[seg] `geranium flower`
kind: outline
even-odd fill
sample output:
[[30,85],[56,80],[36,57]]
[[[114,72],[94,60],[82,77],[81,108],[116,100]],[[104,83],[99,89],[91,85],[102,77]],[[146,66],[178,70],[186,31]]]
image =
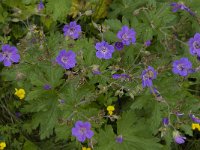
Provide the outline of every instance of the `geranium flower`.
[[124,45],[130,45],[131,43],[134,44],[136,40],[136,34],[135,30],[131,28],[130,30],[128,26],[123,26],[119,32],[118,31],[117,36],[121,41]]
[[64,35],[65,36],[67,36],[73,39],[78,39],[80,35],[81,31],[81,26],[76,23],[76,21],[72,21],[74,22],[70,22],[70,23],[65,25],[63,29]]
[[65,69],[69,69],[75,67],[76,61],[76,55],[73,51],[69,50],[68,52],[65,50],[61,50],[56,58],[56,62]]
[[97,51],[96,52],[96,56],[101,59],[103,58],[104,59],[108,59],[112,58],[112,54],[114,51],[114,47],[113,46],[108,44],[107,42],[103,41],[102,42],[96,43],[95,47]]
[[75,136],[78,141],[83,142],[88,138],[89,139],[91,139],[93,137],[94,133],[91,129],[91,124],[88,122],[77,121],[74,128],[72,128],[72,135]]
[[8,44],[6,44],[2,46],[2,52],[0,52],[0,62],[2,62],[5,64],[3,65],[7,67],[11,66],[12,63],[15,62],[13,63],[18,63],[20,59],[20,55],[18,54],[18,50],[15,46],[11,46]]

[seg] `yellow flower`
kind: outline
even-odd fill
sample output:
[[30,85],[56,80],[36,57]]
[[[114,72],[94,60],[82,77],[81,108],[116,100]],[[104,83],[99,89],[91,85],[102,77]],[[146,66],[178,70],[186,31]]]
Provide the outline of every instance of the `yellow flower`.
[[15,88],[15,92],[16,90],[15,95],[19,97],[19,99],[23,99],[25,96],[25,90],[23,89],[19,89],[19,90]]
[[82,150],[91,150],[91,148],[82,147]]
[[198,129],[200,132],[200,125],[196,123],[192,123],[192,128],[193,130]]
[[114,110],[115,110],[114,106],[109,106],[108,105],[107,110],[110,116],[111,115],[112,115]]
[[0,150],[2,150],[6,147],[6,143],[4,142],[0,142]]

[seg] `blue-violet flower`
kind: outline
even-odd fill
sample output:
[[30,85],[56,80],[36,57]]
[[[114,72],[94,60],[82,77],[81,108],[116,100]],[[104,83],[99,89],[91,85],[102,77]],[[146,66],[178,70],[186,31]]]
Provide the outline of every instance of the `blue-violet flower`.
[[80,35],[81,31],[81,26],[76,23],[76,21],[72,21],[74,22],[70,22],[70,23],[65,25],[63,29],[64,35],[65,36],[69,37],[73,39],[78,39]]
[[20,59],[20,55],[18,54],[18,50],[15,46],[11,46],[8,44],[4,44],[6,45],[2,45],[2,52],[0,52],[0,62],[2,62],[5,64],[3,65],[7,67],[11,66],[12,63],[15,62],[13,63],[18,63]]
[[190,53],[193,55],[197,55],[197,57],[200,57],[200,33],[196,33],[193,38],[190,38],[188,43],[189,45]]
[[174,131],[173,134],[174,141],[178,144],[182,144],[185,143],[186,137],[180,135],[178,131]]
[[38,11],[40,11],[44,9],[44,5],[42,1],[43,0],[41,0],[39,4],[37,6]]
[[123,26],[119,32],[118,30],[117,36],[121,41],[124,45],[130,45],[132,43],[133,45],[136,41],[136,36],[135,38],[136,34],[136,33],[134,29],[132,27],[130,30],[128,26]]
[[147,40],[145,43],[145,46],[148,47],[151,45],[151,40]]
[[43,87],[43,89],[48,90],[50,90],[52,88],[51,85],[47,84],[46,83]]
[[169,5],[172,7],[172,12],[177,12],[179,10],[184,10],[188,12],[193,16],[196,14],[193,12],[186,6],[182,3],[178,3],[174,2]]
[[123,142],[123,138],[122,135],[120,135],[116,137],[116,142],[118,143],[122,143]]
[[162,122],[164,126],[168,126],[169,124],[169,120],[166,116],[165,118],[163,118]]
[[190,118],[191,118],[193,122],[198,123],[200,124],[200,119],[197,117],[194,116],[196,115],[190,114]]
[[88,122],[77,121],[75,125],[76,126],[72,128],[72,135],[76,137],[78,141],[83,142],[88,138],[89,139],[91,139],[93,137],[94,133],[91,129],[91,124]]
[[174,74],[179,74],[181,76],[187,76],[192,68],[192,63],[187,59],[189,58],[181,58],[180,60],[176,60],[174,61],[172,67],[173,65],[173,69],[172,70]]
[[144,70],[143,71],[141,75],[142,80],[142,84],[143,88],[146,87],[151,87],[153,85],[152,80],[156,78],[157,77],[157,73],[154,69],[153,67],[149,66],[148,67],[148,68]]
[[104,59],[108,59],[112,58],[112,54],[114,51],[114,47],[113,46],[108,44],[107,42],[103,41],[101,42],[96,43],[95,47],[97,51],[96,52],[96,56],[101,59],[103,58]]
[[115,48],[120,51],[121,50],[124,48],[124,44],[121,42],[116,42],[115,44]]
[[76,55],[73,51],[69,50],[70,51],[62,50],[61,50],[56,58],[56,62],[65,69],[69,69],[75,67],[76,61]]

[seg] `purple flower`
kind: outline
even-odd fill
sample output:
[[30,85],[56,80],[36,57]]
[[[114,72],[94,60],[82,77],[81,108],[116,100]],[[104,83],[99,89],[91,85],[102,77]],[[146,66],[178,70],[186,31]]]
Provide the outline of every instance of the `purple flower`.
[[118,50],[122,50],[124,46],[125,45],[121,42],[116,42],[115,44],[115,48]]
[[98,70],[92,70],[93,74],[96,75],[100,75],[102,73]]
[[112,58],[112,54],[114,51],[114,47],[113,46],[108,44],[107,42],[103,41],[102,42],[96,43],[95,47],[97,51],[96,52],[96,56],[101,59],[103,58],[104,59],[108,59]]
[[200,33],[196,33],[193,38],[190,38],[188,43],[189,45],[190,53],[193,55],[197,55],[197,57],[200,57]]
[[164,126],[168,126],[169,124],[169,119],[167,118],[163,118],[162,122]]
[[130,30],[128,27],[129,26],[123,26],[119,32],[117,33],[117,37],[121,40],[124,45],[130,45],[132,42],[134,44],[136,40],[135,35],[136,37],[136,31],[135,33],[134,29],[131,28]]
[[184,10],[188,12],[193,16],[196,14],[193,12],[186,6],[182,3],[174,3],[176,2],[170,4],[170,5],[172,8],[172,12],[177,12],[179,10]]
[[173,136],[174,140],[177,144],[181,144],[185,143],[186,137],[180,135],[178,131],[173,131]]
[[88,122],[77,121],[74,128],[72,128],[72,135],[76,137],[78,141],[83,142],[87,139],[85,138],[91,139],[93,137],[94,133],[90,128],[91,128],[91,124]]
[[18,50],[15,46],[11,46],[7,44],[3,45],[2,46],[2,52],[0,52],[0,62],[3,62],[5,67],[6,65],[7,67],[11,66],[12,62],[16,63],[19,62],[20,58],[20,55],[18,54]]
[[93,65],[92,69],[92,73],[95,75],[97,75],[101,74],[101,70],[100,72],[99,67],[98,65]]
[[122,135],[120,135],[116,137],[116,142],[118,143],[122,143],[123,142],[123,138]]
[[121,78],[121,75],[119,74],[113,74],[112,77],[113,79],[117,79]]
[[52,88],[51,85],[47,84],[42,87],[46,90],[50,90]]
[[151,89],[153,88],[150,88],[150,93],[156,95],[154,96],[160,97],[161,96],[159,91],[155,88]]
[[121,74],[121,78],[127,79],[128,78],[129,80],[130,76],[127,74]]
[[148,67],[148,68],[144,70],[143,71],[141,76],[142,80],[142,84],[143,88],[146,87],[151,87],[153,85],[152,80],[156,78],[157,77],[157,73],[154,69],[153,67],[149,66]]
[[124,79],[130,79],[130,76],[126,74],[113,74],[112,77],[114,79],[121,79],[119,78]]
[[197,117],[194,116],[196,115],[191,114],[189,115],[193,122],[198,123],[200,123],[200,119]]
[[79,38],[81,31],[81,26],[79,25],[77,25],[76,21],[72,21],[74,22],[70,22],[70,23],[65,25],[63,29],[64,35],[65,36],[67,36],[73,39],[75,39]]
[[174,138],[174,139],[177,144],[181,144],[185,143],[185,141],[186,137],[180,136],[181,135],[177,136]]
[[200,61],[200,56],[197,56],[197,60]]
[[40,2],[37,6],[38,11],[40,11],[44,9],[44,5],[42,1],[40,1]]
[[65,100],[61,99],[59,101],[60,104],[64,104],[65,102]]
[[189,58],[182,58],[179,60],[175,60],[173,63],[173,69],[172,70],[174,74],[179,74],[181,76],[187,76],[189,72],[190,69],[192,69],[192,63],[187,59]]
[[147,40],[145,43],[145,46],[148,47],[151,45],[151,40]]
[[76,63],[76,55],[73,51],[69,50],[68,52],[65,50],[61,50],[56,58],[56,62],[65,69],[69,69],[74,67]]
[[19,112],[16,112],[15,115],[17,118],[21,118],[20,117],[22,114]]
[[187,8],[184,4],[180,3],[174,3],[176,2],[170,4],[170,5],[172,8],[172,12],[177,12],[179,9],[184,10]]

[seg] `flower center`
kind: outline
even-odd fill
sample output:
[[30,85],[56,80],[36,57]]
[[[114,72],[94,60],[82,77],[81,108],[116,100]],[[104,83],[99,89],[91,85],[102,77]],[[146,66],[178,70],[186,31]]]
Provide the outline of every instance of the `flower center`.
[[84,134],[86,130],[86,128],[80,128],[79,132],[80,130],[80,133]]
[[193,43],[193,47],[195,47],[195,49],[200,49],[200,43],[196,41]]
[[152,78],[154,75],[154,73],[153,72],[149,70],[149,72],[148,70],[146,74],[148,78]]
[[67,63],[68,59],[66,57],[62,57],[61,60],[63,63]]
[[100,50],[104,53],[108,52],[107,51],[107,48],[106,47],[102,47],[102,50]]
[[11,54],[12,53],[4,52],[3,55],[4,57],[8,57],[9,58]]
[[128,40],[128,36],[125,32],[125,34],[123,34],[122,39],[127,40]]
[[182,71],[184,69],[183,64],[179,64],[177,67],[178,70]]
[[70,35],[74,34],[75,29],[74,28],[70,28],[69,31],[69,33]]

